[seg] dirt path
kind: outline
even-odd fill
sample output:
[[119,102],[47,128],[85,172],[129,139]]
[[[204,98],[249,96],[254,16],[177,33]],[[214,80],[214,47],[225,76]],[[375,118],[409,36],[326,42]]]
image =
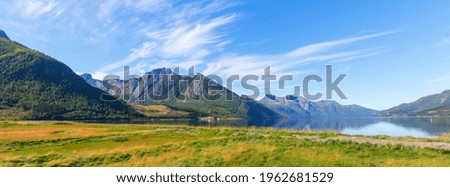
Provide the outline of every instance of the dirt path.
[[399,145],[415,147],[426,148],[432,148],[450,150],[450,143],[444,142],[431,142],[419,141],[397,140],[373,139],[374,138],[366,137],[355,137],[343,136],[335,137],[331,138],[321,139],[317,136],[298,136],[295,138],[302,139],[309,139],[313,141],[324,141],[331,140],[346,141],[350,141],[358,143],[368,143],[380,145]]

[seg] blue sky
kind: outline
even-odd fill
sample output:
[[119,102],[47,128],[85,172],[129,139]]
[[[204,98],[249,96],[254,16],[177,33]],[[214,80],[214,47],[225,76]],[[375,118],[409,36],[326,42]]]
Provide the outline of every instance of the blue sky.
[[[287,86],[300,85],[302,78],[309,74],[325,75],[325,65],[331,64],[336,75],[342,73],[348,74],[340,85],[348,99],[342,100],[335,95],[333,99],[345,104],[357,104],[376,109],[386,109],[404,102],[410,102],[420,97],[450,89],[450,5],[449,1],[387,0],[374,1],[368,0],[353,1],[339,0],[333,1],[323,0],[309,1],[305,0],[277,1],[229,1],[127,0],[85,1],[27,0],[22,1],[4,0],[0,2],[0,29],[5,30],[11,39],[52,56],[65,63],[78,73],[88,72],[99,78],[107,74],[121,74],[124,65],[128,65],[134,73],[141,74],[154,68],[179,66],[183,68],[195,66],[197,72],[207,74],[217,74],[225,78],[230,75],[262,74],[266,66],[271,66],[273,74],[281,75],[292,74],[295,78]],[[324,83],[313,85],[311,92],[324,92]],[[290,94],[294,91],[272,89],[278,95]],[[248,93],[244,89],[234,88],[237,93]]]

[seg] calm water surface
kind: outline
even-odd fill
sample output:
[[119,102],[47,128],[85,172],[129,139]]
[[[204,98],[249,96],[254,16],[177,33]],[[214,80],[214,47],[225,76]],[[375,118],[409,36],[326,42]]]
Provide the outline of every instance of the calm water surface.
[[270,122],[255,122],[240,120],[229,121],[227,120],[203,121],[197,120],[152,120],[128,121],[103,121],[106,123],[125,123],[148,124],[179,124],[197,126],[226,126],[241,127],[256,126],[271,127],[283,129],[290,129],[316,131],[337,131],[344,134],[357,135],[376,135],[399,136],[430,137],[434,137],[445,132],[450,132],[450,118],[288,118]]
[[314,118],[310,119],[285,119],[287,120],[277,122],[273,127],[282,128],[287,128],[303,130],[333,130],[344,134],[357,135],[376,135],[399,136],[430,137],[435,137],[441,133],[450,132],[450,118]]

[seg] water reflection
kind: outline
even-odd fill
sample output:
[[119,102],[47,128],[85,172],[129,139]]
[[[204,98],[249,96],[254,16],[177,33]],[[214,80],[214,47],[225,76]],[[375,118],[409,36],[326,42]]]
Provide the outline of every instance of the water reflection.
[[359,135],[376,135],[399,136],[431,137],[433,137],[444,132],[450,132],[450,118],[314,118],[304,119],[298,118],[300,119],[286,119],[275,124],[275,127],[280,128],[287,128],[303,130],[334,130],[344,134]]
[[344,134],[357,135],[377,135],[398,136],[405,136],[426,137],[432,137],[436,134],[432,134],[420,129],[416,128],[403,127],[392,123],[381,121],[376,123],[356,128],[345,128],[339,131]]
[[[228,126],[237,127],[260,126],[271,127],[283,129],[311,130],[318,131],[327,131],[325,130],[337,131],[344,134],[359,135],[376,135],[399,136],[430,137],[434,137],[439,134],[445,132],[450,132],[450,118],[444,118],[442,118],[285,118],[274,121],[268,121],[260,122],[240,120],[157,120],[153,119],[133,121],[100,121],[105,123],[122,124],[126,123],[141,124],[163,124],[180,125],[203,126]],[[93,121],[98,123],[99,121]]]

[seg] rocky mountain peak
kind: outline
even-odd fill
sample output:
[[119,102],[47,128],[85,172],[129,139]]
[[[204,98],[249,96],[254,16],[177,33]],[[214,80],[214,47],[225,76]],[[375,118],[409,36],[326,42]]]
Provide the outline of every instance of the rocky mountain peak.
[[86,80],[90,80],[93,79],[92,75],[88,73],[85,73],[81,75],[82,78]]
[[276,100],[277,98],[277,96],[270,94],[266,94],[266,98],[270,99],[271,100]]
[[299,99],[299,97],[292,95],[287,95],[286,98],[286,100],[295,100]]
[[146,73],[146,75],[155,75],[168,74],[172,74],[172,70],[169,68],[157,68],[159,69],[154,69],[151,71]]
[[10,40],[10,39],[3,30],[0,30],[0,38],[4,38],[5,39]]

